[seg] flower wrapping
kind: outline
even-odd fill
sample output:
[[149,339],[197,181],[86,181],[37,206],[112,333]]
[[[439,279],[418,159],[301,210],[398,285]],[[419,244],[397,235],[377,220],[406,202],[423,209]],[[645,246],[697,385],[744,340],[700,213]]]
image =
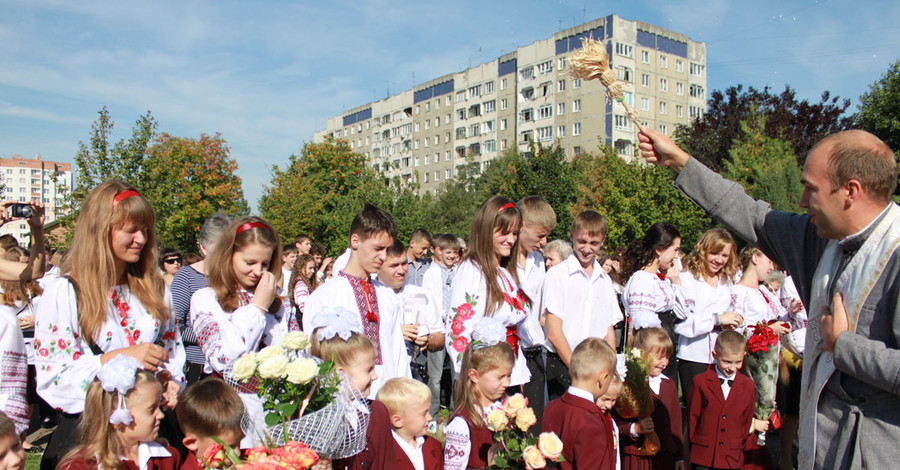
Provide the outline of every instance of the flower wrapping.
[[[643,353],[639,348],[625,349],[624,360],[626,373],[623,379],[623,389],[615,405],[616,411],[620,417],[631,420],[646,418],[652,415],[654,408],[653,398],[648,379],[648,371],[652,361],[652,355],[648,354],[644,359]],[[650,456],[655,455],[660,449],[661,445],[658,436],[653,432],[644,436],[644,442],[639,448],[641,455]]]
[[[767,324],[761,322],[756,325],[747,341],[748,356],[747,361],[747,368],[756,385],[755,407],[754,418],[761,420],[770,420],[775,412],[776,408],[775,400],[777,385],[779,350],[779,338]],[[759,433],[758,442],[765,443],[765,433]]]

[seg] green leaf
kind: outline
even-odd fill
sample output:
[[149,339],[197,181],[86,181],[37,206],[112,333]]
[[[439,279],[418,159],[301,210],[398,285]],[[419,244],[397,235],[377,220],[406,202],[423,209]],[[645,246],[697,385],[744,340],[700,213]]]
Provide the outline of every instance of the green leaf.
[[274,412],[272,413],[268,413],[265,418],[266,425],[270,427],[275,425],[281,422],[281,418],[279,414]]

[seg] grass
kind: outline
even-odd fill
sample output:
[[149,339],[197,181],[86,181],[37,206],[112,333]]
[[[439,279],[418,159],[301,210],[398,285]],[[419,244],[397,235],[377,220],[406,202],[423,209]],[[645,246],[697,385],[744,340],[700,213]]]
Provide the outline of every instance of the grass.
[[26,461],[25,470],[38,470],[40,466],[40,462],[41,460],[42,454],[32,453],[26,453]]

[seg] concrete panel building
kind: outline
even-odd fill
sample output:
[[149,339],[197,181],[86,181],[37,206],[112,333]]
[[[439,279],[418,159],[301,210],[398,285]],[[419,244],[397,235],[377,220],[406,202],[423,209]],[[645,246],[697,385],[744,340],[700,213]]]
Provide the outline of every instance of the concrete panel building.
[[[42,202],[45,207],[45,224],[55,221],[61,214],[64,194],[60,190],[60,186],[64,185],[71,191],[73,180],[71,164],[43,160],[40,155],[32,159],[24,158],[20,155],[16,155],[12,158],[0,158],[0,173],[4,187],[2,200],[20,202]],[[10,234],[16,237],[22,247],[27,247],[31,229],[24,221],[14,221],[0,227],[0,235]]]

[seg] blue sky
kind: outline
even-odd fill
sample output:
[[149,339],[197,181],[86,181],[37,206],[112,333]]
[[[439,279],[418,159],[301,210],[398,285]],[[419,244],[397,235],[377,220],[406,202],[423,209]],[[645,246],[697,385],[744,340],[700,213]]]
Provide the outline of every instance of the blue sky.
[[136,118],[150,109],[164,132],[189,137],[220,132],[230,145],[248,202],[255,207],[274,164],[283,165],[331,116],[430,79],[486,61],[578,23],[612,14],[669,28],[708,44],[709,90],[721,90],[738,83],[758,87],[769,85],[779,92],[789,83],[801,98],[816,100],[826,90],[852,101],[854,110],[860,96],[900,55],[900,2],[827,0],[779,1],[696,0],[605,2],[578,0],[458,1],[392,0],[312,2],[298,1],[123,1],[1,0],[0,5],[0,157],[19,155],[72,162],[80,141],[86,141],[98,110],[106,104],[116,125],[115,139],[127,136]]

